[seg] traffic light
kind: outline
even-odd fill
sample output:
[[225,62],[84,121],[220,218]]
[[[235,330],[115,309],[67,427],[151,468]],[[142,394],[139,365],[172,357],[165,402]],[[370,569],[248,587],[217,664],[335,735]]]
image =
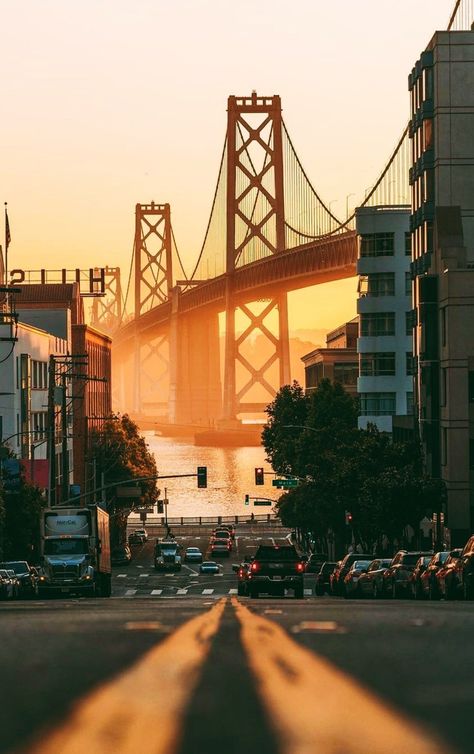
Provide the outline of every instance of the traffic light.
[[255,468],[255,485],[264,485],[264,469],[260,467],[256,467],[258,468]]
[[207,488],[207,467],[203,466],[199,466],[198,468],[197,466],[197,487],[200,488]]
[[157,510],[158,514],[163,514],[164,512],[164,505],[163,500],[158,500],[157,503]]
[[245,497],[245,505],[249,505],[250,502],[250,498],[249,494],[246,494]]
[[346,525],[351,525],[352,523],[353,517],[351,512],[347,511],[345,511],[345,521]]

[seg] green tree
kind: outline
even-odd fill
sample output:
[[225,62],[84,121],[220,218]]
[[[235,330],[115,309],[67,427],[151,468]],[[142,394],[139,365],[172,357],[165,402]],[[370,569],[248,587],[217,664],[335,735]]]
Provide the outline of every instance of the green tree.
[[[119,481],[128,482],[134,479],[156,477],[158,473],[155,460],[137,426],[127,414],[113,416],[105,421],[100,430],[93,433],[91,439],[90,457],[95,460],[98,486],[101,479],[105,487]],[[107,502],[107,509],[111,517],[111,538],[113,543],[118,543],[124,540],[125,536],[127,518],[131,508],[138,504],[153,505],[159,497],[155,479],[140,483],[142,494],[140,499],[131,501],[118,498],[115,488],[105,491],[104,496]]]
[[39,551],[39,529],[41,509],[45,506],[45,501],[38,488],[21,480],[18,489],[14,491],[4,491],[3,548],[3,557],[10,559],[17,558],[35,562]]

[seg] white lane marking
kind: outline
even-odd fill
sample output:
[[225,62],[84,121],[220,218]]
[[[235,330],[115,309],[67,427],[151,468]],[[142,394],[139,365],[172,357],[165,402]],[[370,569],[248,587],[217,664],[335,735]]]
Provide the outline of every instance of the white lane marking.
[[270,538],[273,546],[275,546],[275,539],[272,537]]
[[176,593],[178,595],[186,595],[188,593],[188,589],[186,588],[180,588],[182,589],[178,589]]
[[143,565],[138,565],[135,567],[139,568],[143,568]]
[[198,575],[199,575],[197,571],[194,570],[185,564],[183,564],[183,568],[184,568],[190,572],[192,574],[197,576]]
[[127,578],[127,574],[117,574],[116,577],[119,578]]
[[213,576],[216,577],[222,577],[225,575],[222,573],[214,573]]
[[310,632],[325,633],[333,633],[342,634],[347,633],[347,629],[334,621],[303,621],[298,624],[293,626],[291,629],[292,633]]
[[141,573],[143,574],[139,574],[140,579],[141,578],[145,578],[149,577],[149,574],[145,573]]
[[158,596],[162,594],[163,590],[161,589],[155,589],[151,591],[151,595],[154,596]]
[[228,594],[230,595],[237,594],[238,592],[238,590],[236,589],[229,589]]
[[165,577],[173,577],[177,574],[173,573],[164,573]]
[[130,597],[135,595],[137,591],[136,589],[128,589],[127,591],[126,589],[125,595],[126,597]]
[[311,596],[313,592],[312,593],[312,589],[304,589],[304,595],[309,596]]
[[202,595],[210,595],[214,593],[214,589],[205,589],[202,591]]

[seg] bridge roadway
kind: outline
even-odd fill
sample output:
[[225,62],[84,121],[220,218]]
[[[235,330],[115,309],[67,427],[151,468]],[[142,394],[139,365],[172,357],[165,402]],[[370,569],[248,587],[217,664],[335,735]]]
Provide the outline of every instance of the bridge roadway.
[[[474,628],[473,603],[351,600],[306,595],[304,599],[236,598],[230,564],[259,544],[258,537],[273,533],[255,527],[254,533],[239,527],[236,553],[223,567],[223,576],[203,580],[191,573],[176,578],[152,575],[152,541],[137,550],[132,566],[114,568],[114,592],[111,600],[65,599],[0,603],[0,669],[4,702],[0,706],[0,754],[149,754],[205,754],[214,750],[232,754],[410,754],[471,753],[474,734],[472,667],[472,636]],[[204,545],[204,541],[187,536],[182,542]],[[161,595],[152,595],[152,588],[164,587]]]
[[[232,276],[232,291],[236,305],[274,296],[278,292],[284,291],[289,292],[314,285],[351,277],[356,274],[357,247],[356,234],[353,230],[319,240],[268,257],[236,269]],[[229,277],[224,274],[184,290],[179,296],[179,315],[208,308],[220,311],[225,311],[226,293]],[[150,338],[169,324],[172,305],[170,300],[139,316],[139,320],[133,320],[123,326],[114,336],[114,353],[130,348],[130,341],[139,331],[141,339],[146,340]]]

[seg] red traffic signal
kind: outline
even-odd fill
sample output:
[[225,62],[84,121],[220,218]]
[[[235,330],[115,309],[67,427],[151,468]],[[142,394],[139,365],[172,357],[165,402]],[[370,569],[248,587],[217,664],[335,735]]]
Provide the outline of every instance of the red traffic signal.
[[197,487],[200,488],[207,488],[207,467],[202,466],[198,466],[200,467],[197,467]]
[[352,513],[348,511],[345,511],[345,521],[346,525],[348,525],[352,524],[353,518]]
[[264,485],[264,469],[260,467],[256,468],[255,469],[255,485]]

